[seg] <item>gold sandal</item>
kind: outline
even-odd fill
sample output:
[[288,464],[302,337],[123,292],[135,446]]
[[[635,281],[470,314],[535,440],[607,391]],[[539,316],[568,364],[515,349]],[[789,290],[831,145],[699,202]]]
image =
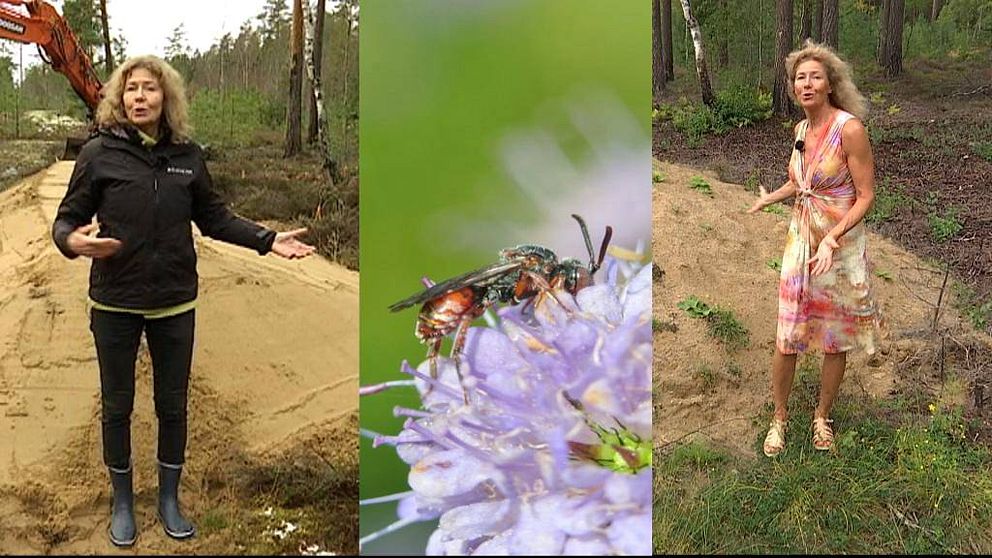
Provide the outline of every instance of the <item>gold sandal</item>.
[[834,439],[834,433],[832,429],[829,425],[834,420],[821,417],[814,419],[812,425],[813,434],[812,439],[813,446],[816,450],[827,451],[832,448]]
[[763,448],[764,454],[768,457],[775,457],[785,449],[785,432],[787,428],[787,424],[785,420],[773,418],[770,424],[769,430],[764,441]]

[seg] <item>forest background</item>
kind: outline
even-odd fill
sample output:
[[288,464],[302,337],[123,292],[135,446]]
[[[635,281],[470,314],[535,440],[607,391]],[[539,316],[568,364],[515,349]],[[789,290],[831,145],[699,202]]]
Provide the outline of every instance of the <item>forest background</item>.
[[[654,544],[656,553],[933,553],[988,552],[992,547],[992,396],[992,208],[988,196],[992,160],[992,2],[984,0],[653,0],[653,155],[655,159],[655,467]],[[752,248],[780,237],[789,221],[789,206],[767,207],[776,217],[735,218],[753,202],[760,185],[772,191],[784,183],[794,126],[803,116],[788,98],[783,59],[807,38],[830,45],[853,66],[855,82],[868,101],[867,128],[875,160],[875,200],[866,227],[912,253],[915,262],[904,267],[874,268],[872,288],[897,294],[900,303],[926,317],[909,325],[909,312],[888,315],[894,324],[876,367],[851,366],[833,413],[839,437],[830,453],[813,451],[807,430],[819,386],[819,358],[800,359],[792,399],[787,452],[771,461],[760,450],[771,412],[768,379],[775,274],[782,268],[780,259],[754,264],[722,238],[729,234]],[[746,299],[724,291],[722,300],[676,300],[720,275],[703,277],[709,259],[747,290],[751,277],[768,277],[768,300]],[[863,379],[884,378],[889,386],[875,394],[865,391]],[[705,237],[728,252],[701,255],[685,248],[707,246]],[[696,285],[677,284],[670,278],[697,269]],[[884,240],[875,236],[868,251],[880,257]],[[696,267],[671,259],[672,254],[691,254]],[[739,409],[727,402],[736,396],[748,403]],[[658,239],[685,245],[660,248]],[[679,429],[687,421],[707,426]]]
[[[320,146],[312,87],[301,51],[299,69],[302,85],[293,90],[294,32],[293,5],[300,0],[266,0],[259,14],[241,24],[237,32],[226,32],[205,50],[190,48],[182,23],[171,31],[162,56],[185,77],[195,141],[208,147],[213,160],[210,167],[216,185],[241,215],[277,226],[309,226],[309,239],[324,255],[352,269],[358,268],[358,0],[306,2],[323,13],[323,24],[314,26],[321,39],[318,51],[326,147]],[[72,90],[67,79],[45,63],[27,67],[18,75],[19,48],[33,50],[32,46],[0,40],[0,135],[3,139],[52,141],[19,148],[38,159],[39,152],[60,153],[65,136],[82,131],[88,109]],[[58,7],[83,48],[88,54],[100,79],[105,81],[112,67],[132,55],[122,34],[114,32],[114,1],[99,0],[65,0]],[[5,181],[32,169],[8,170]],[[299,97],[301,107],[294,110],[289,101]],[[301,20],[299,44],[302,51],[304,33]],[[105,9],[108,21],[106,35],[102,16]],[[51,163],[50,157],[36,165]]]

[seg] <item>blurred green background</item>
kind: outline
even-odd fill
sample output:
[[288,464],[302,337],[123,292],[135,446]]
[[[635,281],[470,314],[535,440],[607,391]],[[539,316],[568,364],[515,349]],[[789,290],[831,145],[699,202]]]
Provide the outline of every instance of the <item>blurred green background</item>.
[[[363,2],[360,55],[361,265],[361,385],[408,378],[398,371],[404,358],[416,367],[427,352],[413,335],[418,307],[391,314],[387,306],[422,289],[419,279],[425,274],[438,281],[497,260],[497,249],[526,242],[545,245],[564,255],[587,260],[579,230],[568,214],[577,211],[585,217],[597,247],[607,223],[618,229],[613,243],[631,248],[650,239],[650,2],[559,1],[399,0],[387,2]],[[363,499],[407,490],[407,467],[390,447],[372,448],[370,439],[362,437],[360,494]],[[412,388],[398,388],[361,399],[362,431],[395,435],[403,422],[391,414],[395,405],[417,408],[419,402]],[[431,524],[405,528],[363,547],[363,554],[423,552]],[[395,503],[362,507],[360,531],[363,537],[397,520]]]

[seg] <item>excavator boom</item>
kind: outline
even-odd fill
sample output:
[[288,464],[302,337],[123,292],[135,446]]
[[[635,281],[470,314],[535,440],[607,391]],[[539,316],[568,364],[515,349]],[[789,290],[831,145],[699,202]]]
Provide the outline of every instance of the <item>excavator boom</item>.
[[[91,112],[95,111],[100,99],[101,82],[94,69],[90,58],[82,48],[63,17],[49,4],[43,0],[2,0],[0,4],[0,37],[24,43],[35,43],[47,56],[47,62],[57,71],[66,76],[74,90],[87,106]],[[28,10],[28,16],[12,9],[10,5],[22,5]]]

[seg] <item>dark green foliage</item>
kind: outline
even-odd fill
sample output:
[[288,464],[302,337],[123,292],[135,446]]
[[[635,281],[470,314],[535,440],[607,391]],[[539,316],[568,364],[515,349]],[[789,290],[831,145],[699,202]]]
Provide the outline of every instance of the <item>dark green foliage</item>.
[[753,124],[769,118],[772,114],[770,93],[762,92],[743,86],[739,86],[719,91],[716,95],[716,102],[712,108],[699,103],[693,103],[683,98],[675,105],[662,104],[655,115],[656,120],[671,119],[675,129],[684,135],[689,145],[699,145],[704,134],[713,133],[721,134],[731,129]]

